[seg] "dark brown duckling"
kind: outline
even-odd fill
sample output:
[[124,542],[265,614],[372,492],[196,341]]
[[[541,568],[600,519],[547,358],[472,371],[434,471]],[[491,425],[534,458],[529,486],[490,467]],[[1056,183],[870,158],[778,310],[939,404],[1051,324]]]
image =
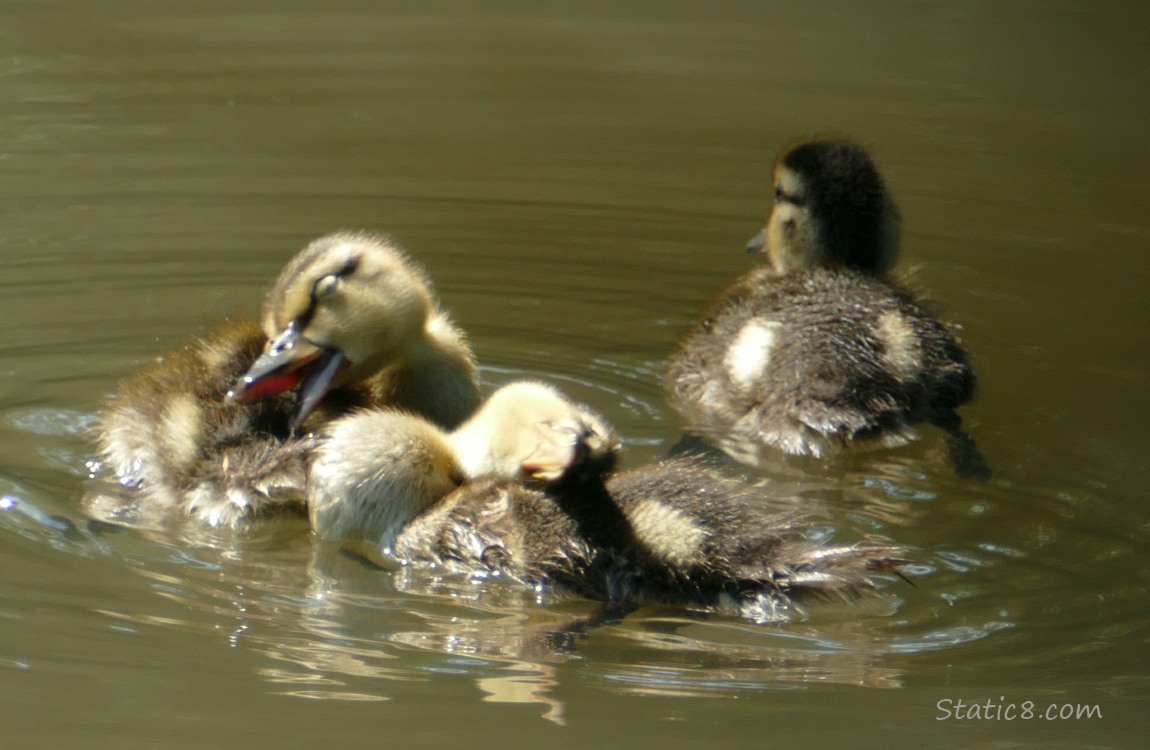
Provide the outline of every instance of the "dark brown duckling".
[[[872,586],[867,571],[896,567],[904,561],[893,547],[824,546],[804,539],[797,517],[766,508],[756,492],[741,482],[690,459],[670,460],[632,471],[613,472],[619,444],[611,427],[592,411],[539,384],[515,385],[492,397],[467,425],[449,436],[408,415],[391,412],[365,413],[339,421],[317,452],[309,486],[315,531],[328,539],[365,540],[381,547],[402,564],[480,576],[499,575],[535,586],[556,587],[599,600],[630,606],[651,601],[725,609],[758,621],[784,618],[791,610],[791,596],[811,592],[851,597]],[[474,457],[467,469],[460,460],[461,454]]]
[[313,241],[287,265],[265,298],[261,325],[246,321],[227,325],[201,341],[170,354],[123,383],[101,414],[99,446],[103,459],[127,491],[123,504],[109,509],[104,495],[91,510],[101,518],[128,522],[186,515],[212,527],[232,527],[251,517],[281,509],[303,511],[308,453],[317,446],[316,430],[357,408],[387,405],[409,410],[451,429],[465,420],[479,403],[475,362],[464,335],[439,308],[426,273],[386,237],[368,232],[339,232]]
[[674,406],[687,418],[689,429],[747,463],[757,463],[762,445],[793,455],[828,456],[853,441],[874,440],[891,447],[917,438],[916,424],[927,421],[943,428],[958,473],[986,479],[990,471],[971,438],[964,433],[956,409],[973,397],[977,378],[952,328],[938,319],[907,286],[887,273],[899,254],[898,212],[877,169],[863,147],[844,141],[816,140],[797,144],[784,151],[774,166],[775,203],[763,231],[752,240],[747,251],[764,255],[770,263],[743,276],[721,295],[702,321],[682,339],[671,359],[667,381]]

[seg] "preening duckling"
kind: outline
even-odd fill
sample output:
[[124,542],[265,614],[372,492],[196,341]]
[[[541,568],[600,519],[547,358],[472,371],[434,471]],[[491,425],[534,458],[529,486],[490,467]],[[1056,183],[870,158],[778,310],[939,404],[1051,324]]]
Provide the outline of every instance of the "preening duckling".
[[586,472],[601,474],[614,467],[620,442],[608,423],[588,408],[570,401],[559,391],[541,382],[523,381],[507,384],[492,394],[469,420],[450,434],[418,416],[394,409],[364,410],[332,423],[315,452],[307,494],[312,527],[319,536],[329,539],[363,539],[380,547],[391,547],[404,525],[433,506],[463,483],[482,477],[497,477],[556,485],[577,480]]
[[308,489],[314,529],[328,539],[362,539],[386,549],[400,563],[477,575],[498,574],[534,585],[555,586],[597,599],[630,605],[651,601],[729,608],[758,621],[786,616],[792,594],[807,590],[850,596],[870,586],[867,571],[901,564],[897,549],[882,547],[828,547],[805,541],[794,517],[767,509],[746,485],[692,460],[678,459],[631,471],[613,472],[619,443],[611,426],[588,408],[572,402],[553,388],[534,383],[515,383],[494,394],[467,424],[449,435],[414,417],[393,411],[364,412],[338,421],[316,452]]
[[792,454],[822,457],[855,440],[875,439],[891,447],[916,438],[915,423],[929,421],[943,428],[957,470],[964,475],[986,477],[990,472],[954,411],[974,395],[976,379],[965,352],[951,329],[921,304],[909,289],[885,273],[897,259],[899,214],[876,167],[861,146],[843,141],[808,141],[785,150],[773,167],[775,202],[763,231],[748,244],[748,252],[765,255],[770,265],[747,273],[721,295],[701,323],[686,335],[671,358],[667,381],[674,405],[688,420],[689,428],[740,459],[755,463],[760,445]]
[[438,307],[431,284],[424,271],[384,236],[363,232],[340,232],[315,240],[285,267],[265,299],[261,321],[268,344],[231,395],[238,401],[268,400],[294,388],[299,390],[292,422],[299,425],[330,390],[354,383],[366,384],[375,403],[409,410],[451,430],[472,414],[479,402],[476,364],[463,334]]
[[356,408],[387,405],[408,410],[450,429],[467,419],[479,401],[475,362],[464,336],[439,308],[426,273],[385,237],[367,232],[338,232],[313,241],[286,266],[265,298],[261,326],[251,322],[232,323],[199,342],[167,356],[122,384],[101,414],[99,446],[102,457],[129,494],[119,509],[93,508],[99,516],[128,521],[159,518],[171,513],[189,516],[211,526],[235,526],[244,519],[283,507],[303,511],[308,453],[316,447],[316,430]]
[[907,561],[896,547],[853,545],[829,546],[805,539],[801,519],[790,513],[771,510],[752,487],[690,458],[676,458],[582,482],[543,487],[497,478],[466,483],[402,530],[391,551],[395,557],[406,564],[478,575],[499,575],[537,587],[551,587],[629,607],[651,601],[721,610],[760,622],[786,619],[793,613],[796,600],[812,594],[850,599],[874,587],[869,571],[896,570]]

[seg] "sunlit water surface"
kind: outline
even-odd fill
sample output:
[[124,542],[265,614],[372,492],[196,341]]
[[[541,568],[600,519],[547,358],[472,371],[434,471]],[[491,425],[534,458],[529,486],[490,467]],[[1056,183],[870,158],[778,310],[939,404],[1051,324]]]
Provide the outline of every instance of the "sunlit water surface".
[[[487,10],[471,4],[60,2],[0,6],[0,169],[4,375],[0,390],[0,686],[6,747],[296,747],[370,743],[390,746],[795,747],[1137,747],[1146,737],[1148,566],[1145,291],[1150,281],[1147,12],[1134,4],[731,3],[680,11],[661,3],[509,4]],[[445,304],[471,336],[488,389],[518,376],[547,377],[619,426],[632,466],[662,455],[681,429],[660,388],[666,355],[713,295],[750,264],[740,249],[766,212],[770,158],[781,143],[814,130],[848,134],[872,145],[905,215],[905,261],[939,310],[962,326],[983,386],[963,416],[996,472],[989,484],[955,479],[936,434],[900,450],[861,453],[827,466],[793,461],[762,477],[764,495],[805,504],[814,538],[891,540],[914,547],[920,563],[858,605],[817,604],[790,624],[762,625],[670,608],[646,607],[617,624],[583,629],[594,603],[514,586],[377,570],[312,539],[298,520],[260,527],[239,540],[176,529],[158,535],[86,526],[78,510],[94,469],[90,431],[99,405],[123,376],[226,316],[253,314],[280,265],[308,239],[341,226],[388,230],[428,266]],[[1058,721],[948,720],[938,700],[1099,706],[1101,718]]]

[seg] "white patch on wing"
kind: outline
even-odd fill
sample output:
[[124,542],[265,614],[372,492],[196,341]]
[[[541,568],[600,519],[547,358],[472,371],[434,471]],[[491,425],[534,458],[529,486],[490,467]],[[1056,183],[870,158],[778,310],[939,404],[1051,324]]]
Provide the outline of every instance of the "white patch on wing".
[[762,380],[770,360],[771,350],[775,343],[777,330],[781,327],[780,323],[772,321],[752,320],[742,328],[728,349],[724,359],[724,363],[731,381],[742,390],[747,390]]
[[922,354],[919,339],[912,325],[898,311],[889,311],[880,315],[875,326],[875,333],[884,346],[884,358],[896,376],[901,380],[912,378],[921,370]]
[[199,407],[194,398],[187,395],[179,395],[170,401],[163,413],[160,428],[164,450],[168,452],[168,460],[177,465],[186,466],[195,461],[200,452],[202,418]]
[[645,500],[635,505],[628,517],[638,538],[644,542],[650,550],[669,562],[679,565],[688,565],[702,560],[702,545],[706,540],[709,533],[686,514],[657,500]]

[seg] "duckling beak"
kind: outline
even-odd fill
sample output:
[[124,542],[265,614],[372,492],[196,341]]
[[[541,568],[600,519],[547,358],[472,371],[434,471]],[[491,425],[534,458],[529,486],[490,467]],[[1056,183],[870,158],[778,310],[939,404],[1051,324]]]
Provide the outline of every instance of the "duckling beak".
[[590,443],[598,434],[579,419],[560,423],[542,422],[534,426],[540,437],[540,442],[535,451],[519,464],[523,476],[546,484],[554,484],[565,478],[571,470],[580,465],[587,457],[592,449]]
[[746,245],[746,252],[749,254],[762,254],[765,243],[765,233],[761,230],[751,238]]
[[293,431],[308,416],[327,392],[338,375],[350,365],[348,358],[338,349],[319,346],[303,338],[293,322],[275,339],[269,342],[264,352],[252,365],[228,395],[234,400],[247,403],[275,398],[288,391],[298,387],[297,401],[291,420]]
[[540,442],[535,451],[521,462],[520,469],[524,477],[547,483],[555,483],[563,477],[571,467],[577,464],[581,452],[582,442],[574,429],[567,425],[554,425],[550,423],[538,423],[535,428],[540,438]]

